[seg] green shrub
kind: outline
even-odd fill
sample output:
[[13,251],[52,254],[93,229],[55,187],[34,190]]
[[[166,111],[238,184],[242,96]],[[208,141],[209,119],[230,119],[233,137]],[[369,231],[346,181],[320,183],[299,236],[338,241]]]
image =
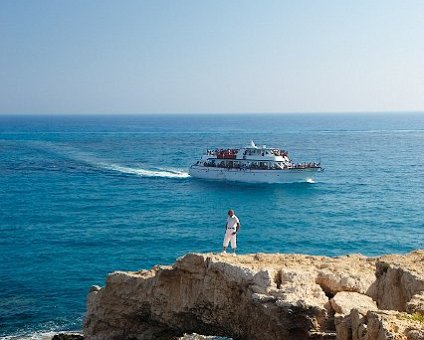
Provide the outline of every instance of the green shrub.
[[411,319],[417,321],[421,323],[424,323],[424,315],[419,313],[414,313],[411,315]]

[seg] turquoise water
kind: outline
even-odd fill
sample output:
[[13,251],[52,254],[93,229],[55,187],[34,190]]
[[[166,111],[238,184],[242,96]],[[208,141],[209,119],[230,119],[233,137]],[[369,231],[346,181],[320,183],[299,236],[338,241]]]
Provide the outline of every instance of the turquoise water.
[[[375,255],[386,253],[401,253],[424,247],[423,220],[424,196],[424,114],[362,115],[261,115],[191,116],[38,116],[15,117],[0,116],[0,337],[31,335],[52,331],[80,329],[87,290],[93,284],[103,285],[105,276],[115,270],[138,270],[159,263],[168,264],[187,252],[220,251],[227,208],[234,208],[243,225],[238,240],[240,253],[265,252],[288,252],[333,255],[352,253]],[[325,170],[314,184],[252,185],[195,180],[186,176],[187,168],[208,148],[245,146],[249,141],[286,148],[295,161],[321,160]]]

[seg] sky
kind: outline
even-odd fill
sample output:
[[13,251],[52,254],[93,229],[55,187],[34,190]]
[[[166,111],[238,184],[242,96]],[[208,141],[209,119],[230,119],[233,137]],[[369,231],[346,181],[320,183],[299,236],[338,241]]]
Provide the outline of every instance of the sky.
[[258,113],[424,111],[424,0],[357,0],[353,1],[333,0],[260,0],[155,0],[147,1],[71,0],[0,0],[0,114],[155,113]]

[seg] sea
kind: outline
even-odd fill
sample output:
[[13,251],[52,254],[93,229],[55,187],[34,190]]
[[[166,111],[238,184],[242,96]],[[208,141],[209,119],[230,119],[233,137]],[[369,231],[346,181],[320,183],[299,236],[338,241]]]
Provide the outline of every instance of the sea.
[[[322,114],[120,115],[0,115],[0,339],[36,339],[62,331],[81,330],[87,293],[92,285],[104,285],[106,276],[115,270],[133,271],[159,264],[170,264],[187,252],[220,252],[227,210],[234,209],[242,224],[238,239],[239,253],[271,252],[312,254],[334,256],[353,253],[375,256],[388,253],[405,253],[424,246],[424,113]],[[248,184],[199,180],[188,176],[188,169],[208,148],[243,147],[253,140],[256,144],[284,148],[294,161],[320,161],[325,170],[310,183],[278,184]]]

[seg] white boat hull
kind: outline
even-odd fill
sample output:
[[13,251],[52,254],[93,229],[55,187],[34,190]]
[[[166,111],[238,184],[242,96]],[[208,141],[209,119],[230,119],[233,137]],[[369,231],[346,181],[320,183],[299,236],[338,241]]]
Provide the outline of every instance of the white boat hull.
[[273,170],[243,169],[231,168],[207,167],[194,165],[189,168],[189,173],[192,177],[204,179],[244,182],[251,183],[283,183],[306,182],[311,182],[315,180],[315,175],[323,169],[319,168],[295,169]]

